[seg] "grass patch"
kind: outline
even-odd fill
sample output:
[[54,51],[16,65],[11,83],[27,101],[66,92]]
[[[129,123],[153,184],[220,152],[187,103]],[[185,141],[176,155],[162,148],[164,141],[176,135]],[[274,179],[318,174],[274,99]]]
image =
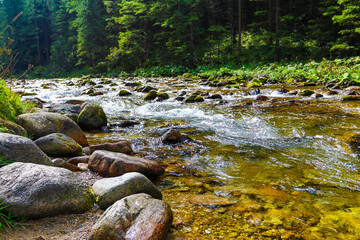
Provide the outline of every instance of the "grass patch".
[[30,106],[31,105],[25,104],[21,101],[20,96],[16,94],[9,89],[4,81],[0,79],[0,118],[7,120],[14,121],[18,115],[24,113],[25,109],[29,108]]
[[17,230],[17,227],[24,227],[22,224],[22,222],[26,219],[22,218],[17,218],[12,216],[10,211],[7,211],[8,205],[3,201],[1,201],[0,204],[0,231],[6,231],[9,229],[13,229]]

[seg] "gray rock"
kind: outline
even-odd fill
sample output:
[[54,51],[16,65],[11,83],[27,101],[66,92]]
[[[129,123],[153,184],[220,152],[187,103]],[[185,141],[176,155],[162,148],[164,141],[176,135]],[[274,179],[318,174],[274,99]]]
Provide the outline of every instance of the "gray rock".
[[76,141],[64,134],[60,133],[53,133],[35,140],[35,144],[45,153],[49,156],[58,157],[70,157],[77,156],[82,154],[82,148]]
[[63,114],[70,114],[68,113],[79,114],[81,111],[81,107],[80,105],[70,104],[63,103],[61,104],[52,104],[47,106],[48,111],[51,112]]
[[25,114],[18,116],[16,122],[27,130],[28,134],[35,139],[48,135],[52,133],[61,133],[65,134],[73,139],[82,146],[87,146],[88,144],[87,140],[84,133],[78,125],[73,121],[69,118],[63,115],[56,113],[48,113],[43,112],[39,113],[33,113]]
[[5,133],[0,133],[0,156],[4,157],[3,161],[4,160],[8,161],[21,162],[34,163],[52,166],[53,164],[49,157],[31,140],[27,138],[21,136]]
[[13,122],[1,119],[0,120],[0,127],[5,127],[7,129],[7,133],[16,134],[16,135],[25,136],[27,135],[27,133],[25,129],[19,125]]
[[79,126],[83,129],[89,130],[98,129],[102,127],[107,125],[107,118],[105,113],[103,109],[98,104],[94,103],[84,103],[82,107],[82,111],[80,113],[78,117],[78,121]]
[[137,194],[126,197],[116,202],[115,204],[108,208],[93,227],[90,237],[91,240],[104,239],[111,239],[115,240],[119,239],[136,240],[164,239],[171,225],[173,218],[172,212],[169,206],[161,200],[155,199],[149,195],[141,193],[143,194]]
[[143,174],[149,178],[154,178],[164,173],[164,168],[162,167],[155,161],[137,157],[133,157],[125,154],[101,150],[97,150],[91,155],[88,163],[89,165],[89,169],[93,171],[98,173],[103,176],[110,177],[120,176],[128,172],[139,172]]
[[19,217],[23,216],[29,219],[34,219],[52,216],[60,214],[81,213],[85,212],[93,206],[94,199],[93,195],[89,192],[89,186],[79,176],[66,169],[29,163],[13,163],[4,167],[0,168],[0,195],[5,204],[10,206],[6,210],[10,211],[13,216]]
[[131,173],[127,173],[121,176],[117,177],[109,178],[105,178],[97,181],[93,186],[93,191],[95,195],[99,197],[98,202],[101,209],[105,209],[107,208],[117,201],[123,198],[134,194],[141,193],[145,193],[151,195],[153,198],[162,199],[162,195],[161,193],[150,180],[140,173],[133,172]]

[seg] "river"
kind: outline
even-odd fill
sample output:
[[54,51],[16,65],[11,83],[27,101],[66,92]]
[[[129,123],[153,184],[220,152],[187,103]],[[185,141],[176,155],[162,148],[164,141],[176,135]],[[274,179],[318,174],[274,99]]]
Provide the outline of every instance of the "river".
[[[345,137],[360,131],[360,103],[339,101],[345,90],[337,90],[339,94],[319,98],[290,96],[277,91],[281,86],[268,85],[260,89],[271,101],[254,101],[255,96],[246,94],[247,88],[216,88],[198,84],[199,80],[171,78],[115,79],[91,79],[96,85],[95,89],[104,95],[90,96],[85,93],[92,87],[87,84],[80,86],[80,79],[29,80],[16,83],[12,89],[38,95],[23,98],[36,97],[51,103],[62,103],[69,100],[76,100],[96,102],[103,107],[108,117],[110,127],[104,131],[86,133],[90,144],[128,140],[138,156],[157,161],[166,168],[166,173],[155,182],[174,212],[174,220],[169,239],[360,239],[360,196],[359,157],[350,150]],[[134,91],[134,87],[127,86],[129,82],[140,82],[144,86],[151,86],[169,94],[171,99],[161,102],[144,102],[144,93]],[[212,94],[217,93],[222,95],[222,101],[207,99],[203,102],[186,104],[173,99],[183,91],[189,94],[199,91]],[[190,136],[194,141],[181,145],[165,145],[158,139],[172,127]],[[118,126],[124,119],[136,121],[140,124],[127,128]],[[117,96],[121,89],[128,89],[133,95],[126,97]],[[298,89],[291,85],[284,87],[289,90]],[[320,92],[319,87],[313,87],[316,92]]]

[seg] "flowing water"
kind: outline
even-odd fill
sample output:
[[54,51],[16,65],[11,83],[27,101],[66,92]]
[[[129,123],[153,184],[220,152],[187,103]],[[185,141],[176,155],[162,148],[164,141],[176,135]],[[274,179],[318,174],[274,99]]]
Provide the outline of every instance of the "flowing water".
[[[47,102],[62,103],[68,100],[78,100],[96,102],[103,107],[109,119],[110,126],[106,131],[86,133],[90,144],[128,140],[138,156],[157,161],[166,168],[166,173],[155,182],[164,194],[164,200],[169,203],[174,213],[174,220],[169,239],[360,239],[360,192],[359,157],[351,151],[346,139],[348,135],[360,132],[360,103],[341,103],[340,98],[344,91],[339,91],[339,95],[329,96],[319,99],[305,98],[299,99],[279,94],[276,90],[280,86],[266,86],[261,88],[262,93],[274,101],[260,102],[253,101],[254,96],[243,94],[249,89],[220,89],[200,85],[199,81],[170,78],[158,79],[109,79],[113,84],[102,84],[105,79],[91,79],[97,84],[101,84],[102,88],[93,88],[105,94],[91,97],[85,94],[91,86],[87,85],[79,86],[80,79],[54,80],[30,80],[16,85],[12,89],[37,94],[26,98],[37,97]],[[125,83],[139,81],[144,86],[151,86],[168,93],[171,99],[160,102],[143,102],[145,94],[137,92]],[[207,100],[202,103],[184,104],[173,99],[185,90],[188,95],[197,91],[221,94],[227,103],[222,104],[217,100]],[[195,141],[180,145],[164,145],[159,140],[162,134],[172,128],[177,129],[191,137]],[[137,121],[141,124],[127,128],[119,127],[118,123],[125,119]],[[119,89],[127,89],[134,94],[128,97],[118,97]],[[290,91],[294,86],[286,86]],[[40,86],[47,83],[46,89]]]

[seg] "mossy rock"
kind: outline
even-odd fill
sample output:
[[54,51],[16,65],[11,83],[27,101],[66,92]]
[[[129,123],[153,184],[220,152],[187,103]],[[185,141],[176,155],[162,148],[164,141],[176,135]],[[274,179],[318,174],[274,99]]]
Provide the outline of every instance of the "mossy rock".
[[184,78],[192,78],[193,75],[190,73],[185,73],[181,76]]
[[344,96],[340,99],[343,101],[360,101],[360,95],[347,95],[345,96]]
[[155,90],[150,91],[145,97],[144,100],[147,101],[151,101],[156,99],[160,101],[161,101],[169,99],[169,95],[167,93],[163,92],[158,92]]
[[150,91],[145,97],[144,100],[147,101],[151,101],[155,99],[156,99],[157,95],[158,94],[156,90],[154,90]]
[[247,84],[247,87],[252,88],[257,87],[261,87],[263,84],[261,80],[255,79],[251,81]]
[[167,93],[163,92],[158,92],[157,95],[158,100],[160,101],[169,99],[169,95]]
[[121,96],[129,96],[133,94],[128,91],[124,89],[122,91],[121,89],[118,95]]
[[118,86],[118,84],[116,83],[111,83],[110,86]]
[[107,118],[105,113],[103,109],[98,104],[94,103],[86,103],[82,106],[82,110],[80,113],[78,117],[78,121],[77,121],[80,127],[87,130],[98,129],[102,127],[107,125]]
[[152,90],[156,90],[156,89],[150,86],[142,86],[144,87],[139,87],[137,90],[137,92],[141,92],[148,93],[152,91]]
[[111,84],[111,81],[106,79],[107,80],[104,80],[103,84]]
[[185,98],[185,103],[189,103],[200,102],[204,102],[204,98],[200,96],[197,94],[192,94],[191,96],[186,99]]
[[103,88],[103,85],[97,85],[95,86],[93,87],[95,88]]
[[304,90],[299,93],[299,96],[305,96],[303,97],[310,96],[315,93],[314,92],[314,91],[307,89]]

